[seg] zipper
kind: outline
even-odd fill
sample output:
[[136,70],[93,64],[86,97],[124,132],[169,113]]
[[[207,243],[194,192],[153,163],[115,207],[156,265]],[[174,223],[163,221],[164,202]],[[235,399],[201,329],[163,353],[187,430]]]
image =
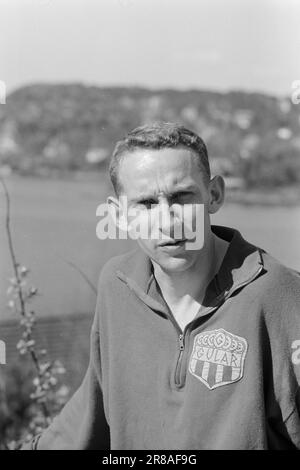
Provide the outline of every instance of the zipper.
[[[189,323],[182,333],[180,333],[178,337],[179,345],[179,352],[177,361],[176,366],[174,380],[176,386],[179,387],[181,386],[180,376],[182,367],[183,357],[186,347],[186,343],[185,338],[188,330],[195,320]],[[237,290],[251,282],[259,275],[263,268],[263,266],[260,266],[259,270],[250,278],[246,281],[238,285],[231,291],[230,290],[226,292],[215,306],[207,310],[205,314],[206,315],[210,313],[219,308],[220,305],[225,301]],[[178,331],[178,327],[177,323],[172,321],[172,322]],[[171,319],[174,316],[172,315]]]
[[175,371],[175,383],[178,387],[180,383],[180,378],[181,366],[183,354],[185,348],[184,339],[184,334],[179,334],[179,353]]

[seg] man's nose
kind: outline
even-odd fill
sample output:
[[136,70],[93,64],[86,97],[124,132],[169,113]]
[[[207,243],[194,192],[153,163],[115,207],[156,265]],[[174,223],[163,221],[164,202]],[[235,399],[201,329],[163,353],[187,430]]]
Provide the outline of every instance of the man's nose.
[[[176,215],[169,201],[164,199],[165,200],[160,201],[158,205],[158,223],[159,231],[165,235],[171,237],[169,238],[174,238],[178,232],[178,228],[177,225],[181,223],[176,217]],[[176,226],[177,229],[175,233]],[[178,239],[178,234],[177,237]]]

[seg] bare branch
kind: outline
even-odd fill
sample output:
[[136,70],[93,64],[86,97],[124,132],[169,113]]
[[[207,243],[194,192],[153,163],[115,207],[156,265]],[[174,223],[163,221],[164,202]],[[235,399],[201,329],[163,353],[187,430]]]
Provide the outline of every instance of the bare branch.
[[82,269],[78,267],[75,263],[66,259],[62,257],[61,258],[62,260],[72,267],[79,273],[89,286],[95,294],[96,296],[97,294],[97,290],[93,283],[83,271]]
[[18,270],[18,263],[17,263],[13,245],[11,230],[10,225],[10,197],[4,180],[0,175],[0,181],[3,187],[5,196],[6,204],[6,231],[8,239],[9,249],[13,266],[15,276],[18,286],[18,295],[20,303],[21,312],[22,316],[26,316],[25,303],[22,292],[21,285],[21,281],[20,276]]

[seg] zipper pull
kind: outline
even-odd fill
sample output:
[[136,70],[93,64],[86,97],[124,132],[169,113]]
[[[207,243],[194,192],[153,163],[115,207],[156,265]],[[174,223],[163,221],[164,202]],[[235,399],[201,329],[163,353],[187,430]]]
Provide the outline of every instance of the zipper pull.
[[184,349],[184,342],[183,338],[184,338],[183,334],[180,334],[179,337],[179,347],[180,351],[183,351]]

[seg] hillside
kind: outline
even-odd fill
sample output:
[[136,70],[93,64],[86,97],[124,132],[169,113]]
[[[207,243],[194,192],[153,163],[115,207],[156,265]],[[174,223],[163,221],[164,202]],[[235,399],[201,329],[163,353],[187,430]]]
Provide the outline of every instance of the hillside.
[[6,105],[0,106],[0,164],[6,169],[22,173],[51,175],[51,171],[62,172],[93,169],[106,165],[115,142],[131,129],[143,123],[159,120],[180,122],[199,133],[207,143],[213,172],[221,171],[227,176],[240,178],[249,186],[275,185],[300,182],[300,107],[292,104],[289,98],[281,99],[257,93],[234,92],[222,93],[194,90],[185,91],[167,90],[150,90],[139,88],[103,88],[79,84],[51,85],[37,84],[18,89],[8,96]]

